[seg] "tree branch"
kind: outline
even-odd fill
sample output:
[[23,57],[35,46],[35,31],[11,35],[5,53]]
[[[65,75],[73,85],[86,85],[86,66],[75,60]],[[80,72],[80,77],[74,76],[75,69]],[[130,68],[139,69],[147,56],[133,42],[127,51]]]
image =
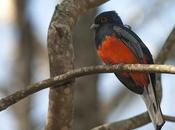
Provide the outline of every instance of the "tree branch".
[[[115,122],[110,123],[108,124],[104,124],[95,128],[91,129],[92,130],[116,130],[117,127],[117,130],[126,130],[135,129],[147,124],[151,122],[151,121],[147,112],[145,112],[143,113],[138,115],[131,118],[130,118],[123,120]],[[168,121],[175,122],[175,117],[164,115],[164,119]]]
[[72,70],[66,73],[50,78],[34,84],[30,85],[25,88],[14,93],[0,100],[0,111],[1,111],[16,103],[17,102],[26,97],[43,89],[50,87],[62,87],[60,86],[66,84],[71,81],[72,81],[72,79],[87,75],[98,73],[121,72],[137,72],[135,71],[142,72],[149,72],[162,73],[166,73],[175,74],[175,66],[169,65],[155,65],[137,64],[129,64],[121,65],[123,64],[119,64],[117,65],[100,65],[96,66],[84,67],[78,69]]
[[174,27],[170,34],[165,42],[165,43],[160,51],[160,52],[155,61],[155,63],[159,64],[163,64],[166,60],[169,55],[169,53],[172,51],[170,51],[175,42],[175,27]]
[[164,115],[164,119],[167,121],[171,122],[175,122],[175,117],[166,115]]
[[149,123],[150,121],[150,120],[149,116],[147,112],[146,112],[142,114],[140,114],[138,115],[131,118],[130,118],[123,120],[115,122],[110,123],[108,124],[104,124],[95,128],[91,129],[92,130],[116,130],[117,127],[117,130],[128,130],[137,128],[141,126]]

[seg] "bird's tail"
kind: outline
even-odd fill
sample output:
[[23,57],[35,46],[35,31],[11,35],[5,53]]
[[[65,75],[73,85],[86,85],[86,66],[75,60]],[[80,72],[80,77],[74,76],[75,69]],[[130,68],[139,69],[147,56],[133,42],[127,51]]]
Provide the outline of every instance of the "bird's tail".
[[159,101],[157,100],[155,91],[152,85],[151,84],[151,83],[149,84],[152,86],[144,87],[144,91],[142,97],[147,107],[150,118],[154,125],[156,130],[161,130],[161,129],[165,122],[163,118],[162,112],[161,110]]

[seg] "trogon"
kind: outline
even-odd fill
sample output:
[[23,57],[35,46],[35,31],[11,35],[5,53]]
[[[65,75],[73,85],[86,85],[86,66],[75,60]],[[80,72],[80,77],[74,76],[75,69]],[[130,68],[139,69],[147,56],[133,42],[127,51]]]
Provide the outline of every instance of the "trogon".
[[[96,16],[94,24],[92,24],[91,29],[95,29],[95,43],[97,50],[97,52],[102,61],[106,64],[112,64],[110,65],[119,64],[154,64],[152,56],[149,50],[146,46],[138,36],[138,35],[131,30],[130,26],[124,25],[121,19],[115,11],[108,11],[100,14]],[[119,73],[115,73],[115,74],[122,83],[130,90],[137,94],[141,95],[147,107],[150,118],[152,121],[154,125],[156,130],[160,130],[164,124],[165,122],[161,111],[160,104],[156,96],[156,92],[155,90],[156,84],[155,77],[155,73],[132,72],[117,72]]]

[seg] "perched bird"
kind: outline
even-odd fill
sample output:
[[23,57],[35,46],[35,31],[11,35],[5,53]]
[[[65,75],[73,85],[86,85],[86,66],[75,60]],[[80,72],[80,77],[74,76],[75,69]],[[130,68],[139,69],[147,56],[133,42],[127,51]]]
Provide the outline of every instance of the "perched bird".
[[[95,42],[97,50],[97,52],[99,56],[105,64],[112,64],[110,65],[117,64],[154,64],[152,56],[150,52],[146,46],[138,36],[131,30],[130,26],[128,26],[124,25],[121,19],[115,11],[108,11],[100,14],[95,18],[95,23],[90,28],[95,30]],[[153,73],[129,72],[118,72],[120,73],[115,73],[115,74],[122,83],[129,89],[135,93],[141,95],[147,107],[150,118],[155,126],[156,130],[160,130],[164,124],[165,122],[163,118],[160,106],[160,104],[156,97],[156,93],[155,89],[156,85],[155,78],[155,74]]]

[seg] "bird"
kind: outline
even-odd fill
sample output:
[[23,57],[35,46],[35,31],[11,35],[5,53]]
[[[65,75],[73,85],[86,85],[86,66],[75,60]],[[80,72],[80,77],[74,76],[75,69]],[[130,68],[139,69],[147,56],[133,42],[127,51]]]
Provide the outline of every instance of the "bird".
[[[100,58],[103,62],[104,63],[108,65],[123,64],[154,64],[153,58],[151,53],[147,47],[135,32],[134,33],[129,25],[124,25],[120,17],[116,12],[112,10],[113,11],[107,11],[103,12],[96,16],[93,24],[92,24],[90,28],[95,31],[95,44],[97,51],[97,53]],[[158,100],[155,88],[156,86],[156,77],[155,73],[132,72],[118,72],[113,74],[117,75],[116,76],[128,89],[142,97],[148,110],[148,113],[150,118],[153,123],[155,130],[161,130],[161,129],[165,122],[160,106],[159,100]]]

